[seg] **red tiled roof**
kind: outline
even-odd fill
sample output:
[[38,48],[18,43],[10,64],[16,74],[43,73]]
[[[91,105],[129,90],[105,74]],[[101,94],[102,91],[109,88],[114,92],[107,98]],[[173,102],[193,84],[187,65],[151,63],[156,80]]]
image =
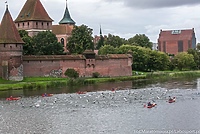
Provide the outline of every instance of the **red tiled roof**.
[[24,43],[21,38],[17,29],[15,25],[8,9],[8,6],[3,17],[0,27],[0,43],[3,44],[12,43],[10,44],[15,43]]
[[183,40],[188,39],[188,40],[192,38],[194,31],[194,29],[188,29],[184,30],[167,30],[165,31],[161,30],[159,36],[159,40],[169,41],[174,40]]
[[27,0],[21,11],[18,16],[16,20],[15,21],[15,22],[30,21],[46,21],[51,22],[53,21],[49,16],[45,9],[40,1],[41,0]]

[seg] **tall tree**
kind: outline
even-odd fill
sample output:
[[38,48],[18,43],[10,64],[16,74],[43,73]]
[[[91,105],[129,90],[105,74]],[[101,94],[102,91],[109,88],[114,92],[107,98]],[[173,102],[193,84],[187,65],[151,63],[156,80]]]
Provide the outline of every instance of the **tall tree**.
[[74,53],[81,54],[87,49],[93,50],[94,48],[94,46],[92,34],[92,29],[85,25],[80,25],[82,26],[75,26],[73,30],[72,31],[72,35],[68,38],[67,49],[70,53]]
[[170,63],[170,59],[168,55],[162,52],[157,51],[153,50],[150,50],[149,53],[148,60],[147,64],[149,72],[150,71],[156,71],[161,70],[159,71],[167,70],[169,67]]
[[104,45],[106,46],[103,46],[99,49],[98,54],[101,55],[111,54],[115,54],[116,52],[115,53],[115,48],[114,47],[109,45]]
[[49,31],[42,31],[44,32],[39,32],[38,34],[33,37],[34,46],[33,44],[33,46],[35,50],[35,55],[60,55],[65,54],[64,52],[64,48],[63,48],[64,46],[60,43],[58,41],[56,35]]
[[194,61],[194,58],[192,54],[188,54],[187,52],[181,52],[177,54],[174,58],[172,62],[176,65],[177,68],[181,71],[184,69],[188,70],[189,68],[189,70],[193,69],[196,65]]
[[111,35],[113,34],[108,34],[108,35],[105,39],[104,44],[106,45],[110,45],[116,48],[116,47],[120,47],[122,45],[127,43],[125,39],[118,37],[120,36]]
[[196,65],[195,69],[199,69],[200,67],[200,54],[198,48],[197,50],[195,49],[191,49],[191,48],[187,50],[188,54],[192,54],[194,58],[194,62],[195,62],[197,66]]
[[197,43],[196,48],[197,46],[197,50],[200,50],[200,43]]
[[24,42],[23,49],[23,55],[34,55],[35,49],[34,51],[33,44],[33,39],[29,36],[27,31],[23,30],[19,30],[19,33],[21,37]]
[[133,45],[137,44],[139,46],[148,48],[152,49],[153,43],[149,41],[151,40],[144,34],[137,34],[133,37],[128,39],[129,44],[135,44]]

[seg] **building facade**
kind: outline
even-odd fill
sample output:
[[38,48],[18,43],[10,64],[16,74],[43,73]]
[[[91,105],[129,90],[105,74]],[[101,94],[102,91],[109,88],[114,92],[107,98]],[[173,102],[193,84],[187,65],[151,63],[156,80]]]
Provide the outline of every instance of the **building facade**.
[[173,54],[175,55],[179,53],[180,52],[184,52],[191,48],[196,48],[196,39],[195,35],[194,28],[190,29],[178,30],[169,30],[163,31],[165,30],[160,30],[160,32],[158,40],[158,50],[169,54]]

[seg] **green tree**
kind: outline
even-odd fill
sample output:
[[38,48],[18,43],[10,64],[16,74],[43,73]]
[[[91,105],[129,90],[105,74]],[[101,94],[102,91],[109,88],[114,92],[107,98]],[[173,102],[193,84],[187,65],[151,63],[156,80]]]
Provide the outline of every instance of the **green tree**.
[[90,49],[94,50],[94,46],[92,34],[92,29],[85,25],[80,25],[82,26],[75,26],[73,30],[72,31],[72,35],[68,38],[67,49],[70,53],[74,53],[81,54],[86,50],[92,50]]
[[115,54],[116,52],[115,48],[114,47],[109,45],[104,45],[106,46],[103,46],[99,49],[98,54],[101,55],[111,54]]
[[66,74],[64,75],[70,78],[74,78],[75,79],[79,77],[79,73],[75,70],[70,68],[66,70],[64,74]]
[[180,71],[184,69],[187,70],[189,69],[190,70],[194,68],[195,65],[196,67],[195,61],[194,63],[194,58],[192,54],[188,54],[187,52],[183,52],[179,53],[174,57],[173,62]]
[[170,65],[170,60],[168,56],[165,53],[157,51],[152,51],[151,49],[138,46],[128,45],[122,45],[116,50],[118,54],[119,53],[123,54],[126,53],[132,53],[133,60],[133,64],[132,66],[133,70],[144,71],[149,71],[164,70],[168,69],[169,63]]
[[132,52],[133,62],[132,66],[133,70],[144,71],[148,71],[148,61],[150,49],[141,47],[139,46],[127,45],[123,45],[119,47],[117,51],[119,53],[125,53]]
[[33,37],[33,47],[35,51],[35,55],[60,55],[65,54],[64,51],[63,45],[57,41],[57,39],[56,35],[49,31],[42,31],[44,32],[39,32],[38,34]]
[[126,44],[127,45],[123,45],[121,46],[116,50],[118,54],[127,54],[127,53],[135,51],[135,50],[139,48],[136,46],[134,46]]
[[196,47],[197,45],[197,50],[200,50],[200,43],[197,43]]
[[34,55],[35,49],[34,51],[33,44],[33,39],[29,36],[27,31],[23,30],[19,30],[19,33],[21,37],[24,42],[23,49],[23,55]]
[[197,66],[193,68],[195,69],[199,69],[200,65],[200,52],[199,54],[198,50],[192,49],[188,49],[187,53],[188,51],[188,54],[192,54],[194,58],[194,62],[195,62]]
[[137,34],[133,37],[128,39],[128,43],[133,45],[137,45],[143,47],[149,48],[152,49],[153,43],[149,41],[151,40],[144,34]]
[[116,36],[114,35],[108,34],[108,35],[105,39],[104,43],[105,45],[109,45],[114,47],[117,48],[115,47],[120,47],[122,45],[127,43],[127,41],[123,38],[118,37],[120,36]]
[[168,55],[162,52],[156,51],[154,51],[150,50],[149,53],[148,60],[148,64],[147,62],[148,66],[148,70],[151,71],[159,71],[157,70],[161,71],[166,70],[168,69],[170,64],[170,60]]

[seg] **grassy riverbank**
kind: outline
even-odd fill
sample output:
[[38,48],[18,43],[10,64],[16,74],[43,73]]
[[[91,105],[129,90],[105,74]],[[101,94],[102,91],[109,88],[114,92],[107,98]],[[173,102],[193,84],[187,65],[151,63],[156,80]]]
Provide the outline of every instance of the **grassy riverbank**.
[[37,90],[41,89],[45,89],[49,87],[66,86],[68,79],[64,78],[60,78],[46,77],[25,77],[23,81],[18,82],[14,81],[9,81],[1,79],[0,80],[0,91],[3,90],[10,90],[25,89],[32,90],[39,89]]
[[174,71],[154,72],[153,73],[137,72],[133,71],[133,76],[120,77],[104,78],[82,78],[75,80],[71,80],[67,78],[63,78],[43,77],[28,77],[24,78],[24,80],[19,82],[13,81],[8,81],[1,79],[0,80],[0,91],[7,90],[15,90],[20,89],[33,90],[37,90],[50,88],[57,87],[63,87],[69,85],[80,85],[78,86],[89,84],[93,84],[107,82],[127,81],[130,80],[149,79],[167,79],[171,78],[190,77],[200,77],[200,71],[180,71],[182,72]]

